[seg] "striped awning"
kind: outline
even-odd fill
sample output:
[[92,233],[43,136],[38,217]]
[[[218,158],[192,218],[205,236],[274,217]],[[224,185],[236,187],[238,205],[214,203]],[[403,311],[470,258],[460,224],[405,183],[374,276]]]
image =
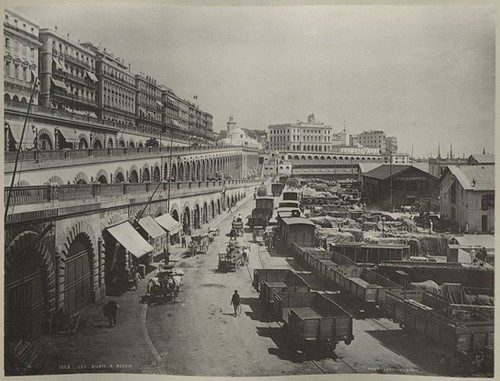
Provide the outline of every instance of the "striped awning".
[[79,139],[77,131],[73,129],[66,127],[58,127],[58,129],[65,139],[67,143],[79,143]]
[[[17,146],[21,140],[22,131],[24,126],[24,122],[18,121],[7,121],[11,135]],[[25,131],[23,138],[23,141],[21,145],[23,149],[32,149],[34,146],[34,141],[35,137],[33,131],[31,123],[27,123]]]
[[53,78],[51,78],[51,81],[53,85],[57,87],[66,91],[68,90],[66,85],[63,81],[57,80]]
[[128,251],[137,258],[140,258],[148,253],[152,252],[153,248],[127,221],[118,225],[108,228],[108,232]]
[[157,223],[171,234],[175,234],[176,233],[181,229],[182,225],[177,221],[169,214],[168,213],[163,215],[156,218],[154,219]]
[[156,239],[162,236],[165,236],[166,234],[165,230],[155,221],[153,217],[149,216],[145,216],[147,217],[142,218],[138,221],[139,225],[145,230],[148,235],[154,239]]
[[87,71],[86,72],[86,73],[90,80],[94,82],[98,82],[98,78],[96,77],[94,73]]

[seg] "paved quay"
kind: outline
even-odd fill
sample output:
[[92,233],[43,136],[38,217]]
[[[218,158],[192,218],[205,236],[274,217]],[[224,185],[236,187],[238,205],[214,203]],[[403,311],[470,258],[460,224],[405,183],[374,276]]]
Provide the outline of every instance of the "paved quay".
[[[155,276],[156,270],[149,272],[139,284],[137,290],[131,289],[118,296],[106,296],[103,301],[87,305],[80,315],[76,331],[70,335],[43,335],[35,340],[34,345],[44,355],[45,363],[39,374],[96,373],[150,373],[150,369],[163,364],[152,343],[146,328],[146,320],[148,305],[142,302],[142,297],[146,295],[148,280]],[[230,220],[240,212],[242,206],[253,200],[253,193],[242,200],[232,209],[231,213],[224,211],[213,219],[201,229],[191,231],[193,235],[211,228],[216,228],[225,220]],[[114,300],[120,306],[117,317],[117,326],[109,328],[107,320],[102,311],[102,306],[110,300]],[[180,262],[188,251],[177,244],[170,247],[171,259]],[[158,263],[152,263],[153,268],[157,268]]]

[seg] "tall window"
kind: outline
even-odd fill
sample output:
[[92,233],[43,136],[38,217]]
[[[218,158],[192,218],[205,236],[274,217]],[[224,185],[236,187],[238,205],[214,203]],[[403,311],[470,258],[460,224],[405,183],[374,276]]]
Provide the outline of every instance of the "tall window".
[[19,65],[15,64],[15,67],[14,76],[16,79],[19,78]]

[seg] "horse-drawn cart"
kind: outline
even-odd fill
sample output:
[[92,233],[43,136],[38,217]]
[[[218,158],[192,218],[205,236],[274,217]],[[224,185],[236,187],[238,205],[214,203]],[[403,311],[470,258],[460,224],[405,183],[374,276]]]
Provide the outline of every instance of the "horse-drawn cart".
[[164,299],[175,301],[180,289],[182,282],[183,271],[179,269],[175,269],[173,265],[160,266],[160,267],[157,273],[148,283],[147,296],[149,299],[154,298]]
[[218,269],[222,271],[236,271],[242,266],[248,263],[249,248],[245,247],[241,247],[235,240],[230,240],[227,248],[226,253],[219,253]]
[[207,254],[209,245],[213,239],[211,241],[209,234],[198,234],[200,235],[195,235],[191,236],[191,241],[189,245],[190,253],[191,251],[191,256],[194,256],[200,254]]

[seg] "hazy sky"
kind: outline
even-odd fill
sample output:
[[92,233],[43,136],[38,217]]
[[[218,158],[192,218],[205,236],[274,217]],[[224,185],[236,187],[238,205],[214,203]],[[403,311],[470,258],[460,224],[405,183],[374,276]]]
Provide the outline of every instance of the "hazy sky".
[[390,6],[242,7],[193,7],[142,5],[90,5],[45,6],[20,9],[37,21],[43,27],[58,27],[58,31],[76,41],[91,41],[131,63],[133,72],[142,71],[173,89],[177,94],[187,99],[197,95],[200,107],[214,115],[214,130],[224,129],[232,109],[240,128],[265,129],[270,124],[303,120],[312,112],[317,118],[341,131],[345,119],[347,134],[382,128],[388,135],[397,136],[401,152],[410,152],[413,144],[415,156],[426,156],[432,151],[435,155],[440,141],[442,154],[452,143],[454,154],[494,151],[495,14],[491,7]]

